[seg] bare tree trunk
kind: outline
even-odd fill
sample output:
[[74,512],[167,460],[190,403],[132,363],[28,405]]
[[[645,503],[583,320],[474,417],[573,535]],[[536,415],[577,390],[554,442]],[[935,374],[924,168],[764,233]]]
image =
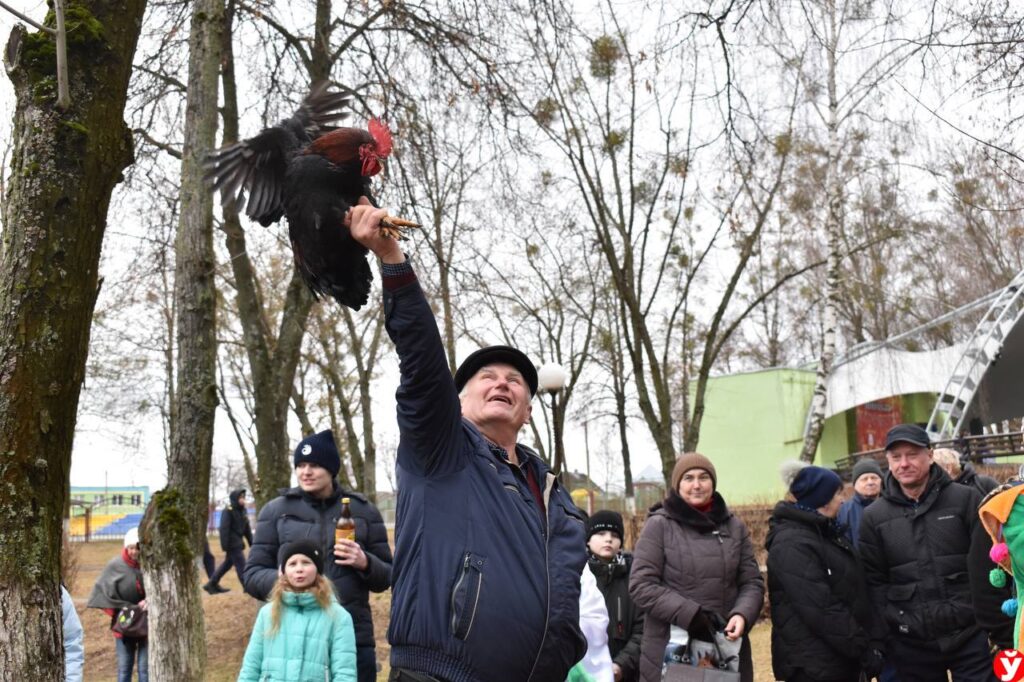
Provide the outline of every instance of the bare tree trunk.
[[55,70],[51,36],[14,26],[6,46],[4,63],[16,95],[10,181],[3,204],[3,247],[0,261],[0,464],[3,491],[0,495],[0,680],[64,680],[64,669],[59,582],[63,511],[68,497],[71,450],[98,286],[98,266],[112,190],[133,158],[132,138],[122,119],[133,58],[146,1],[83,0],[75,6],[83,14],[81,31],[68,46],[72,106],[62,113],[54,110]]
[[[791,130],[775,140],[773,146],[779,159],[773,183],[767,190],[763,200],[759,202],[750,188],[750,177],[743,178],[756,216],[753,226],[745,238],[730,280],[721,296],[720,301],[704,340],[704,345],[694,393],[692,414],[686,425],[683,449],[686,453],[696,451],[699,443],[700,431],[705,410],[705,397],[710,374],[724,346],[729,340],[741,321],[745,319],[752,309],[748,307],[738,315],[732,323],[724,326],[726,313],[750,259],[760,245],[761,234],[772,213],[773,202],[783,186],[787,164],[792,147],[790,141]],[[796,97],[791,111],[795,111]],[[751,159],[751,169],[755,162]]]
[[205,678],[206,653],[203,609],[200,597],[198,563],[208,512],[208,495],[215,410],[217,405],[215,256],[213,248],[212,195],[204,185],[202,163],[214,144],[217,125],[218,80],[224,7],[223,0],[198,0],[193,8],[189,46],[189,70],[181,185],[181,214],[175,248],[175,292],[177,363],[176,426],[172,435],[167,487],[153,498],[144,519],[142,531],[142,561],[147,577],[150,631],[149,665],[154,679],[199,682]]
[[823,338],[807,425],[800,460],[813,463],[823,430],[827,397],[827,383],[835,353],[837,330],[837,312],[839,305],[841,250],[840,234],[843,208],[842,185],[840,180],[839,156],[840,152],[838,103],[836,78],[837,56],[837,39],[836,8],[833,0],[829,0],[827,5],[829,28],[825,46],[828,69],[828,148],[826,189],[828,206],[825,227],[828,242],[827,289],[822,321]]
[[[274,318],[266,312],[267,303],[259,295],[256,271],[246,249],[245,235],[237,211],[224,209],[224,230],[237,292],[237,309],[243,332],[246,352],[252,377],[254,416],[256,431],[255,452],[258,484],[253,490],[257,505],[261,506],[277,495],[278,490],[288,486],[291,472],[287,426],[288,409],[310,312],[315,301],[294,266],[282,310],[278,329],[273,334],[266,321]],[[311,83],[328,78],[334,58],[330,51],[332,0],[317,0],[314,36],[308,57],[302,54]],[[238,141],[238,111],[231,39],[234,5],[232,1],[228,6],[223,37],[224,143]]]
[[454,374],[458,366],[455,353],[455,337],[451,285],[451,264],[444,247],[445,243],[442,227],[443,216],[440,211],[435,209],[434,214],[434,238],[439,270],[439,286],[443,318],[443,338],[450,371]]

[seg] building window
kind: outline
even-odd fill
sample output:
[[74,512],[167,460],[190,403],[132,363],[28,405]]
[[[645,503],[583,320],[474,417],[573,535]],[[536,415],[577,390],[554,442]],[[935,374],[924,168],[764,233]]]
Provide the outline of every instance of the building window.
[[142,496],[139,494],[133,494],[131,497],[131,504],[135,506],[141,506],[142,502]]

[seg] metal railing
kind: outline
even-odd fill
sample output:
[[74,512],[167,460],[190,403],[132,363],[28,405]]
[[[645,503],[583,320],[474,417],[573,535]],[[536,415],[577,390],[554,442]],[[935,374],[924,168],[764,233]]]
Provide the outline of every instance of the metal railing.
[[[933,442],[932,448],[950,448],[960,452],[963,459],[976,463],[984,460],[1017,456],[1024,456],[1024,432],[1017,431],[1005,433],[965,436]],[[864,458],[873,458],[885,467],[886,461],[884,448],[854,453],[836,461],[835,468],[841,475],[848,476],[856,462]]]

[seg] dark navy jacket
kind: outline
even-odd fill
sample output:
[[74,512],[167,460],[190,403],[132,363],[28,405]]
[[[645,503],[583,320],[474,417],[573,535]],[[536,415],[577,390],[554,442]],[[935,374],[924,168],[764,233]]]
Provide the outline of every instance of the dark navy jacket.
[[836,520],[856,551],[859,541],[860,526],[865,510],[877,498],[866,498],[855,492],[853,497],[843,502],[837,515]]
[[220,543],[223,551],[228,552],[234,550],[243,550],[245,546],[244,542],[247,541],[250,548],[253,543],[253,536],[249,523],[248,516],[245,506],[239,503],[239,498],[246,490],[238,489],[231,492],[229,496],[229,505],[221,513],[219,528]]
[[[265,505],[258,516],[254,541],[243,574],[245,591],[258,599],[266,600],[278,578],[277,556],[281,545],[301,539],[311,539],[324,549],[325,563],[324,575],[333,583],[338,600],[353,618],[357,648],[373,648],[375,644],[368,591],[381,592],[389,588],[391,576],[391,552],[384,523],[378,509],[361,494],[342,490],[335,481],[332,494],[324,499],[313,498],[297,487],[289,489]],[[341,497],[350,497],[350,507],[356,527],[355,538],[366,554],[368,566],[366,571],[359,571],[351,567],[336,564],[333,559],[334,532],[336,522],[341,513]]]
[[519,445],[516,453],[535,473],[547,503],[543,518],[524,476],[495,453],[477,429],[461,417],[461,408],[433,314],[417,281],[410,275],[405,284],[385,293],[386,326],[400,357],[401,383],[396,395],[400,442],[398,450],[398,492],[392,612],[388,635],[391,646],[391,665],[423,672],[451,682],[562,682],[587,648],[579,627],[580,579],[586,562],[584,520],[567,493],[536,455]]

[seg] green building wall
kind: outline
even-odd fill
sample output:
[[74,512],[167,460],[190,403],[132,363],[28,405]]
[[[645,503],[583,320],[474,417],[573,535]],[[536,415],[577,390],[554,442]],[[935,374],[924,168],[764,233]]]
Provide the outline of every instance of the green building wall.
[[779,463],[799,456],[807,411],[815,380],[814,371],[782,368],[713,377],[708,384],[705,398],[706,409],[702,424],[698,450],[710,458],[716,467],[719,491],[730,504],[770,503],[780,498],[784,491],[779,474]]
[[[698,450],[714,461],[718,476],[719,490],[728,502],[734,504],[771,504],[786,492],[778,472],[782,461],[797,459],[802,448],[803,433],[815,379],[815,371],[789,368],[775,368],[710,378],[706,394],[706,409],[702,424]],[[831,467],[838,460],[857,450],[856,410],[852,409],[826,419],[815,463]],[[933,394],[913,394],[900,397],[903,422],[927,423],[935,398]]]

